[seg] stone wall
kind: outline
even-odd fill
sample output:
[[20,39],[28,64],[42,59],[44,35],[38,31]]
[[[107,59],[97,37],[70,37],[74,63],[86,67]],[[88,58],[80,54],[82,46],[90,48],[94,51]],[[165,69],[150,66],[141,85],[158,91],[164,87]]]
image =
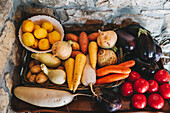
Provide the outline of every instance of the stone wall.
[[109,23],[120,24],[123,19],[129,18],[136,22],[140,23],[144,27],[152,32],[153,37],[157,40],[159,44],[163,43],[162,48],[164,55],[162,56],[165,62],[164,67],[168,70],[170,70],[170,9],[170,0],[1,0],[0,3],[0,59],[1,57],[0,64],[0,109],[1,113],[9,113],[14,112],[10,108],[9,104],[11,97],[11,91],[12,85],[18,85],[16,84],[12,84],[14,80],[19,80],[14,76],[19,73],[20,60],[19,60],[22,47],[18,41],[17,32],[20,25],[22,21],[31,15],[41,14],[45,14],[49,15],[54,16],[63,24],[82,24],[87,23],[88,20],[93,20],[93,19],[101,21],[105,24]]

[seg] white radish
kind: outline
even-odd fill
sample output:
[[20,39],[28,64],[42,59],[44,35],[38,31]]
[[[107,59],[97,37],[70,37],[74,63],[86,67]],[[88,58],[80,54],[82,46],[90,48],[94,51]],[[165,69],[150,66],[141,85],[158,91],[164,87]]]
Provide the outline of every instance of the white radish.
[[66,91],[60,90],[49,89],[43,88],[31,87],[27,87],[19,86],[14,89],[14,95],[18,98],[26,102],[36,106],[44,107],[48,107],[52,108],[55,107],[59,107],[69,104],[73,100],[75,96],[82,95],[89,96],[91,95],[83,94],[74,94],[74,95]]
[[93,85],[96,83],[96,69],[94,69],[91,67],[89,55],[86,55],[87,61],[86,59],[86,64],[84,68],[83,73],[81,80],[82,84],[86,86],[90,86],[92,93],[95,95],[93,91],[92,86]]

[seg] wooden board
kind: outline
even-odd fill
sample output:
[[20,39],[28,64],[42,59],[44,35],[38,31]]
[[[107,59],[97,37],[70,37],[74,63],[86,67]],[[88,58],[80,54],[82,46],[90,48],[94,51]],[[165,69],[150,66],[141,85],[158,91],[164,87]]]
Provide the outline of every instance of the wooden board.
[[[19,112],[29,112],[27,111],[36,112],[52,112],[65,113],[70,111],[71,112],[79,112],[83,113],[85,112],[90,113],[94,113],[105,112],[93,99],[89,97],[79,96],[74,99],[73,102],[66,106],[65,106],[58,108],[47,108],[37,107],[22,101],[18,99],[14,96],[12,96],[11,105],[11,107],[14,111]],[[88,34],[92,32],[97,32],[98,29],[105,30],[109,30],[114,28],[114,25],[110,24],[106,26],[100,25],[91,25],[86,24],[88,25],[65,25],[64,30],[65,28],[65,33],[73,33],[78,34],[82,31],[86,31]],[[166,100],[165,102],[165,106],[160,110],[156,110],[151,108],[147,106],[146,108],[142,110],[138,110],[132,107],[131,103],[130,102],[130,98],[125,98],[121,97],[122,101],[122,106],[120,110],[117,112],[140,112],[138,111],[147,112],[168,112],[170,113],[170,104],[169,100]],[[27,84],[23,84],[22,78],[23,76],[22,74],[17,76],[18,81],[13,81],[18,83],[15,84],[17,84],[13,89],[17,86],[24,86]],[[161,59],[158,63],[160,69],[163,69],[162,61]],[[89,89],[88,89],[84,92],[89,93],[90,93]],[[22,60],[24,60],[25,56],[23,53]],[[20,69],[22,72],[22,67],[24,66],[21,66]],[[46,85],[48,86],[43,86],[47,88],[50,86]],[[22,63],[28,63],[23,61],[22,61]],[[24,65],[28,65],[26,64],[21,64]],[[83,93],[82,91],[81,93]]]

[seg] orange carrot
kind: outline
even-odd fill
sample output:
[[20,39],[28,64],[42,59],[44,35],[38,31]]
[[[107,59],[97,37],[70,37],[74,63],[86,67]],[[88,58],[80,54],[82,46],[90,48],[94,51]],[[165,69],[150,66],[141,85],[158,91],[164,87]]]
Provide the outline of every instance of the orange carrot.
[[97,33],[93,33],[89,35],[88,34],[88,39],[91,41],[96,41],[98,36],[99,36],[99,35],[98,31]]
[[131,60],[124,62],[120,64],[118,64],[118,66],[131,67],[133,67],[135,65],[135,61],[134,60]]
[[104,76],[111,73],[116,73],[129,74],[131,71],[131,69],[123,66],[113,65],[109,65],[111,66],[108,66],[101,68],[96,71],[97,76]]
[[79,51],[72,51],[71,56],[73,58],[77,57],[76,56],[76,55],[81,54],[83,53]]
[[103,77],[96,80],[96,84],[103,84],[110,83],[116,81],[122,80],[128,77],[130,75],[128,74],[117,73],[115,74],[111,74]]
[[79,36],[79,42],[81,51],[85,54],[87,53],[88,45],[89,41],[86,33],[85,32],[81,32],[81,34]]

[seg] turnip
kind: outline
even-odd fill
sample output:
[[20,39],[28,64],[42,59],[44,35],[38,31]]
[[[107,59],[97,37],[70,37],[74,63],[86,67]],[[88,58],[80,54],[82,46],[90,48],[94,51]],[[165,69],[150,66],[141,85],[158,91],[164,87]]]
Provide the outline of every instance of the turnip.
[[65,60],[70,57],[70,56],[72,52],[72,46],[71,48],[72,41],[71,40],[67,42],[65,41],[59,41],[53,44],[52,49],[53,56],[57,56],[59,58],[63,60]]
[[36,106],[43,107],[48,107],[52,108],[55,107],[60,107],[68,104],[73,101],[74,97],[80,95],[90,96],[91,95],[83,94],[74,94],[74,95],[66,91],[60,90],[48,89],[44,88],[28,87],[19,86],[14,89],[14,95],[18,98],[26,102]]

